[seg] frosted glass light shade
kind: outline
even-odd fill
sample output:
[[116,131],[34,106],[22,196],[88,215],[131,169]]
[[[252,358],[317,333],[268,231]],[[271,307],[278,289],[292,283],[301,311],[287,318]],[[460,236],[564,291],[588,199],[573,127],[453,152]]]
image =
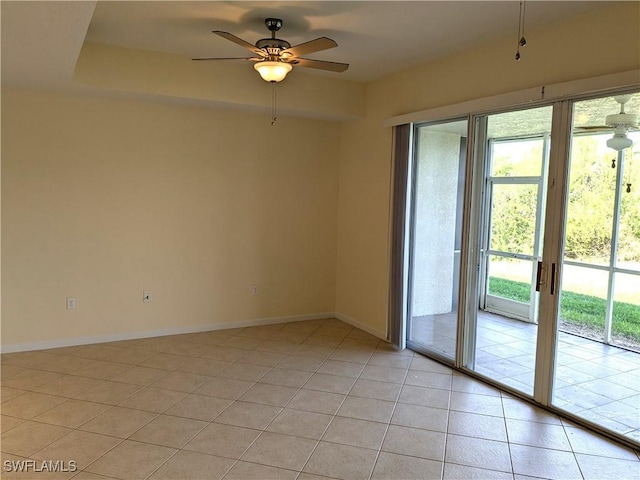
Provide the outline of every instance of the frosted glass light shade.
[[268,82],[281,82],[292,69],[292,65],[283,62],[271,61],[262,61],[254,65],[255,70],[259,73],[264,80]]
[[623,150],[629,147],[633,144],[633,141],[624,134],[615,134],[611,139],[607,140],[606,145],[610,148],[615,149],[613,150],[619,151]]

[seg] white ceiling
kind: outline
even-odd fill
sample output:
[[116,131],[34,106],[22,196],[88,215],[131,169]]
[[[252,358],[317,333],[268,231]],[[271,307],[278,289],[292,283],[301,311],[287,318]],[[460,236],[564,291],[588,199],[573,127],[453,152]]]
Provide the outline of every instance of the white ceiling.
[[[105,1],[95,2],[2,2],[2,83],[46,83],[51,76],[58,80],[70,78],[85,34],[88,41],[119,46],[179,54],[186,57],[245,56],[242,48],[211,33],[213,29],[228,31],[252,43],[270,34],[264,26],[264,18],[273,16],[284,19],[284,25],[278,36],[295,45],[320,36],[329,36],[338,42],[338,48],[308,56],[312,58],[350,63],[350,69],[342,74],[308,71],[358,81],[369,81],[496,39],[512,40],[515,54],[519,1],[359,1],[259,1],[255,2],[233,1],[206,2],[174,1]],[[533,31],[551,23],[603,7],[612,2],[578,1],[530,1],[526,2],[526,31]]]

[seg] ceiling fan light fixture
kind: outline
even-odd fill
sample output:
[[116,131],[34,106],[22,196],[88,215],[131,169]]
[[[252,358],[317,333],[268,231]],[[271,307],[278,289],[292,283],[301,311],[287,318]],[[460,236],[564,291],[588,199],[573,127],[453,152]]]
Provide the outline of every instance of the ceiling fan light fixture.
[[613,137],[606,141],[606,145],[611,148],[617,151],[621,151],[632,146],[634,142],[624,134],[616,133]]
[[253,65],[255,69],[265,81],[272,83],[279,82],[285,79],[286,75],[292,70],[292,65],[288,63],[273,61],[263,61]]

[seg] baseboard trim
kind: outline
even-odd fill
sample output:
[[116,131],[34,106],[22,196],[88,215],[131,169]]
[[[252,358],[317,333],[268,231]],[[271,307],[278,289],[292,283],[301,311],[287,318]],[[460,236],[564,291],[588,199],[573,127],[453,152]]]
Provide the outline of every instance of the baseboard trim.
[[383,340],[388,341],[386,332],[379,331],[352,318],[342,313],[337,312],[333,313],[334,317],[338,319],[370,334],[378,338]]
[[[127,333],[65,339],[39,342],[10,344],[0,346],[0,353],[11,353],[83,345],[120,341],[163,336],[204,332],[237,328],[268,325],[275,324],[319,319],[338,318],[334,312],[321,313],[264,318],[197,326]],[[359,326],[365,331],[371,332]],[[344,320],[347,324],[351,322]]]

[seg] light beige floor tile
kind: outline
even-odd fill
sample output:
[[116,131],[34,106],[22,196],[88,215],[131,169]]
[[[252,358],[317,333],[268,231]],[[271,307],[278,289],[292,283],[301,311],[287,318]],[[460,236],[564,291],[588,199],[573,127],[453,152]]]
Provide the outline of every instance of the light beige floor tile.
[[362,379],[358,379],[349,393],[350,395],[355,396],[375,399],[389,401],[397,401],[402,386],[398,384]]
[[411,370],[425,371],[434,373],[445,374],[452,374],[453,372],[452,368],[448,366],[442,364],[436,361],[421,355],[417,355],[413,357],[410,367]]
[[267,428],[267,431],[319,440],[322,436],[333,417],[329,415],[285,408],[278,415]]
[[260,383],[292,387],[299,388],[303,386],[306,382],[311,377],[312,373],[298,370],[274,368],[263,377],[260,379]]
[[120,403],[120,406],[153,412],[162,413],[182,399],[188,394],[182,392],[178,392],[150,387],[147,387],[130,396]]
[[480,394],[500,397],[500,390],[475,379],[459,373],[454,373],[452,381],[452,390],[460,392]]
[[79,428],[82,430],[122,438],[127,438],[135,432],[147,424],[157,416],[155,413],[119,407],[113,407]]
[[348,348],[342,348],[338,347],[335,351],[330,354],[329,359],[339,361],[359,363],[366,364],[369,360],[373,353],[373,349],[369,350],[356,350]]
[[227,362],[234,362],[238,360],[249,353],[248,350],[236,348],[219,346],[213,346],[211,347],[207,347],[201,356],[204,358],[208,358],[220,361]]
[[65,398],[51,395],[34,392],[28,392],[24,394],[7,401],[2,404],[2,414],[25,419],[31,419],[65,401]]
[[453,435],[447,435],[445,462],[506,472],[511,473],[511,464],[509,454],[509,447],[508,443],[482,439]]
[[234,460],[220,457],[193,452],[185,451],[180,451],[148,478],[151,480],[199,480],[205,479],[210,480],[219,480],[229,471],[234,464]]
[[19,418],[13,417],[5,415],[0,415],[0,433],[7,431],[24,422],[26,420]]
[[432,407],[436,408],[447,409],[449,405],[450,392],[447,390],[434,389],[408,385],[404,385],[397,402]]
[[28,457],[37,451],[46,446],[70,432],[72,430],[62,427],[39,423],[31,421],[26,421],[2,434],[0,443],[3,452]]
[[410,369],[407,373],[405,380],[405,384],[410,385],[447,390],[451,390],[452,374],[433,373],[427,371],[415,370]]
[[322,438],[323,441],[378,450],[381,445],[387,429],[387,424],[349,418],[339,417],[335,417]]
[[281,341],[282,340],[279,336],[278,339],[271,339],[267,340],[256,347],[255,350],[281,354],[285,355],[290,353],[292,351],[297,347],[298,343],[293,342]]
[[62,460],[66,462],[75,461],[79,470],[83,469],[121,442],[123,440],[117,438],[83,431],[76,430],[63,437],[33,454],[32,458],[43,460]]
[[356,378],[362,373],[364,366],[359,363],[347,362],[332,360],[328,360],[318,369],[318,373],[342,376]]
[[177,450],[169,448],[126,440],[87,467],[87,471],[94,473],[126,479],[144,479],[174,454]]
[[503,398],[502,400],[504,411],[504,416],[507,418],[559,425],[561,424],[559,417],[529,403],[521,401],[517,399]]
[[36,388],[33,390],[43,393],[65,397],[72,398],[101,384],[102,380],[91,378],[72,375],[67,375]]
[[615,458],[608,458],[594,455],[576,454],[575,456],[583,476],[585,480],[600,480],[605,478],[626,479],[635,479],[640,478],[640,461],[636,460],[634,461]]
[[182,372],[195,373],[201,375],[208,375],[212,377],[217,375],[229,366],[229,362],[222,362],[219,360],[215,360],[212,358],[197,358],[178,368]]
[[243,364],[260,365],[258,366],[274,367],[280,363],[286,356],[282,354],[268,352],[258,351],[251,351],[237,360],[238,363]]
[[13,353],[7,354],[3,354],[1,358],[2,365],[11,365],[38,369],[40,366],[44,365],[50,361],[55,360],[55,355],[50,353],[38,351],[28,351],[26,352]]
[[65,355],[57,355],[39,367],[42,370],[66,374],[72,373],[94,362],[93,360],[89,359]]
[[305,467],[303,471],[307,473],[317,474],[344,480],[361,480],[368,479],[373,469],[377,455],[377,451],[355,447],[322,442],[320,442]]
[[116,405],[125,399],[143,388],[142,386],[138,385],[108,381],[100,382],[96,387],[79,394],[74,398],[78,399],[111,405]]
[[118,352],[107,357],[102,360],[120,363],[133,365],[137,365],[146,360],[156,355],[158,353],[154,351],[135,348],[128,348],[120,352]]
[[169,370],[175,370],[189,363],[194,361],[194,357],[185,356],[162,352],[140,363],[141,366]]
[[622,446],[607,440],[593,432],[581,428],[565,426],[565,431],[572,447],[574,453],[593,455],[626,460],[637,461],[638,457],[634,451]]
[[241,456],[260,434],[260,431],[239,427],[212,423],[207,426],[182,448],[185,450],[211,454],[237,459]]
[[366,365],[359,378],[394,383],[403,383],[407,371],[406,369],[374,365]]
[[258,479],[281,480],[294,480],[297,476],[297,472],[274,467],[241,461],[236,463],[229,473],[224,478],[224,480],[254,480]]
[[298,392],[287,406],[291,408],[327,414],[334,415],[346,397],[345,395],[326,392],[321,392],[303,389]]
[[89,421],[110,408],[108,405],[83,401],[70,399],[39,415],[34,418],[35,421],[71,428],[76,428]]
[[195,374],[184,372],[172,372],[153,384],[152,387],[168,390],[187,393],[191,393],[212,379],[212,377],[205,375]]
[[207,351],[208,346],[200,344],[187,341],[177,341],[170,345],[163,351],[170,354],[181,355],[189,357],[198,357]]
[[330,347],[325,347],[316,345],[308,344],[303,343],[297,346],[291,353],[291,355],[308,356],[312,356],[321,358],[326,359],[334,352],[334,348]]
[[128,370],[131,366],[126,364],[104,361],[98,360],[100,361],[95,361],[75,371],[74,375],[99,379],[106,380],[111,378]]
[[129,438],[132,440],[175,448],[180,448],[190,440],[208,424],[207,422],[185,418],[166,415],[161,415],[135,433]]
[[332,348],[336,347],[344,340],[340,337],[322,335],[313,333],[302,342],[305,344],[315,345]]
[[[115,478],[113,477],[109,477],[92,473],[86,471],[82,471],[73,476],[73,480],[112,480]],[[117,480],[119,479],[114,479]]]
[[2,387],[11,387],[17,389],[31,390],[59,379],[63,377],[63,374],[38,370],[29,369],[12,376],[6,380],[2,380]]
[[443,480],[513,480],[513,475],[510,473],[490,470],[448,463],[444,467],[444,471]]
[[223,342],[222,345],[224,346],[243,349],[252,350],[261,343],[263,342],[263,339],[250,338],[248,337],[234,336]]
[[432,480],[441,478],[442,466],[442,462],[422,458],[418,458],[385,452],[381,452],[376,463],[372,476],[372,480],[405,480],[409,479],[416,480]]
[[237,426],[262,430],[270,423],[281,410],[281,408],[267,405],[256,404],[236,401],[215,419],[215,423],[220,423]]
[[247,391],[254,383],[246,381],[219,377],[217,377],[210,380],[195,391],[194,393],[204,395],[235,400]]
[[413,357],[402,354],[391,353],[381,352],[375,352],[371,357],[368,362],[369,365],[374,365],[404,369],[408,369],[411,363]]
[[221,377],[247,381],[256,382],[259,380],[271,370],[271,367],[243,364],[232,364],[223,370],[220,374]]
[[503,418],[484,415],[479,415],[465,412],[451,411],[449,417],[448,433],[466,436],[470,436],[505,442],[507,441],[507,437],[505,425],[505,421]]
[[298,475],[297,480],[333,480],[329,477],[302,472]]
[[120,353],[124,350],[121,348],[103,344],[93,344],[91,345],[80,346],[75,352],[74,355],[85,358],[100,360],[112,355]]
[[281,468],[298,471],[302,469],[317,443],[317,441],[309,439],[284,435],[268,432],[263,432],[244,454],[241,458],[244,461]]
[[266,384],[258,383],[253,386],[238,399],[241,401],[282,407],[287,404],[298,390],[298,389],[292,387],[288,387]]
[[381,400],[351,396],[347,396],[341,407],[338,411],[337,415],[347,417],[378,422],[388,423],[391,417],[394,407],[394,403]]
[[314,372],[324,363],[324,358],[319,357],[307,356],[308,357],[302,356],[290,355],[278,364],[278,368],[287,369],[291,369],[309,372]]
[[390,425],[385,437],[382,447],[383,451],[433,460],[442,462],[444,458],[444,454],[446,437],[445,433],[399,426],[394,425]]
[[573,453],[569,452],[553,450],[521,445],[512,445],[510,447],[513,470],[515,474],[546,478],[556,478],[566,480],[581,479],[582,475],[579,468]]
[[450,398],[450,409],[453,410],[479,414],[496,416],[500,417],[504,416],[502,404],[502,399],[498,397],[477,394],[452,391]]
[[506,421],[508,437],[510,443],[562,450],[571,451],[571,446],[562,425],[556,425],[534,422],[523,421],[507,418]]
[[0,401],[3,403],[27,392],[28,391],[10,387],[2,386],[0,389]]
[[348,394],[355,382],[355,378],[319,373],[314,373],[310,379],[305,383],[304,388],[310,390],[314,390],[342,394]]
[[0,371],[0,380],[6,380],[18,374],[29,370],[28,368],[24,367],[2,364]]
[[156,382],[170,373],[165,370],[150,368],[151,367],[133,366],[133,367],[120,374],[113,377],[110,380],[117,382],[139,385],[144,386],[148,386]]
[[171,415],[199,420],[206,421],[211,421],[232,404],[231,400],[194,394],[189,394],[166,411],[166,414]]

